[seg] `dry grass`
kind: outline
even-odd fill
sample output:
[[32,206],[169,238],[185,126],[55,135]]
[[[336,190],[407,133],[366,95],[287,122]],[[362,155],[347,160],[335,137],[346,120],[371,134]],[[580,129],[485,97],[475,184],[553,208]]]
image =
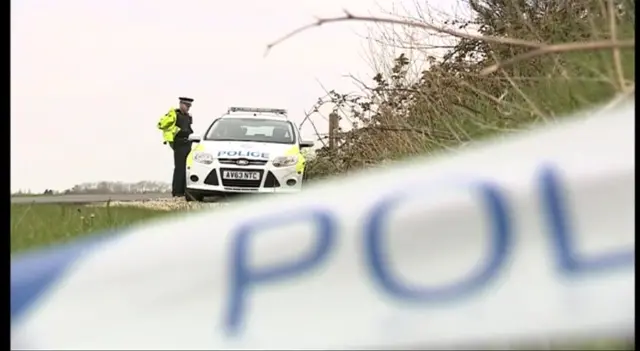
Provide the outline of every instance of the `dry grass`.
[[[448,26],[431,23],[423,8],[414,18],[396,16],[384,17],[359,16],[348,13],[340,17],[322,19],[292,32],[270,45],[268,49],[308,28],[336,22],[352,21],[373,22],[394,29],[394,38],[402,37],[396,30],[410,27],[432,35],[445,34],[459,39],[448,51],[439,57],[431,51],[435,46],[416,41],[413,35],[401,43],[408,53],[397,56],[368,83],[353,77],[362,92],[345,94],[330,90],[311,111],[318,112],[321,105],[329,105],[340,116],[342,129],[336,133],[336,148],[322,147],[308,164],[307,174],[311,178],[341,173],[413,155],[456,149],[472,141],[519,131],[536,124],[550,123],[577,110],[591,107],[613,100],[618,101],[635,95],[635,3],[631,0],[508,1],[484,0],[469,0],[464,3],[473,10],[473,21],[445,20]],[[416,56],[428,61],[428,69],[417,69]],[[476,33],[466,31],[470,27],[479,28]],[[386,40],[388,45],[401,46]],[[305,120],[313,124],[313,117]]]

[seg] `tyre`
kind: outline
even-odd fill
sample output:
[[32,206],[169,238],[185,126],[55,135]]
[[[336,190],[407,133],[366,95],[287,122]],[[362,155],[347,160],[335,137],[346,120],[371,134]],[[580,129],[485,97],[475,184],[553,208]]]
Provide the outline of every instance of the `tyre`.
[[200,193],[188,190],[186,190],[185,193],[185,200],[188,202],[194,201],[201,202],[204,200],[204,195]]

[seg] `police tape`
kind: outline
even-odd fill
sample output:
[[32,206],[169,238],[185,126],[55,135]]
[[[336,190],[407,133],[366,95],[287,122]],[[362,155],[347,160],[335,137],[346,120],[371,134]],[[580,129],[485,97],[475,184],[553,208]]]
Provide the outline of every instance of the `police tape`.
[[392,169],[328,181],[291,198],[251,198],[249,202],[210,212],[187,214],[95,240],[26,255],[12,261],[11,294],[12,342],[14,348],[83,349],[308,349],[393,348],[415,345],[428,349],[449,345],[558,337],[632,335],[635,323],[634,138],[634,104],[470,150],[454,156],[411,160]]

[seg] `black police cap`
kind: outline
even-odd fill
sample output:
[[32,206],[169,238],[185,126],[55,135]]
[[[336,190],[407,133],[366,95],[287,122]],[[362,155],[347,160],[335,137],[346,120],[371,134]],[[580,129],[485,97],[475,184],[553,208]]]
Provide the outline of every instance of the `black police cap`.
[[179,97],[179,101],[182,103],[186,103],[191,104],[194,100],[193,98],[185,97]]

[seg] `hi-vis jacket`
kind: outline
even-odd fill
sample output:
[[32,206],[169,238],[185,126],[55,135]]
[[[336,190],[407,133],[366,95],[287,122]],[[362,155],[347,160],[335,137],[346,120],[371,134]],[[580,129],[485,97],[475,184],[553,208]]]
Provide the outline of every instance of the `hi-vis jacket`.
[[157,125],[158,129],[162,131],[163,140],[164,144],[173,142],[176,135],[181,129],[176,125],[177,119],[177,108],[171,108],[165,115],[161,117]]

